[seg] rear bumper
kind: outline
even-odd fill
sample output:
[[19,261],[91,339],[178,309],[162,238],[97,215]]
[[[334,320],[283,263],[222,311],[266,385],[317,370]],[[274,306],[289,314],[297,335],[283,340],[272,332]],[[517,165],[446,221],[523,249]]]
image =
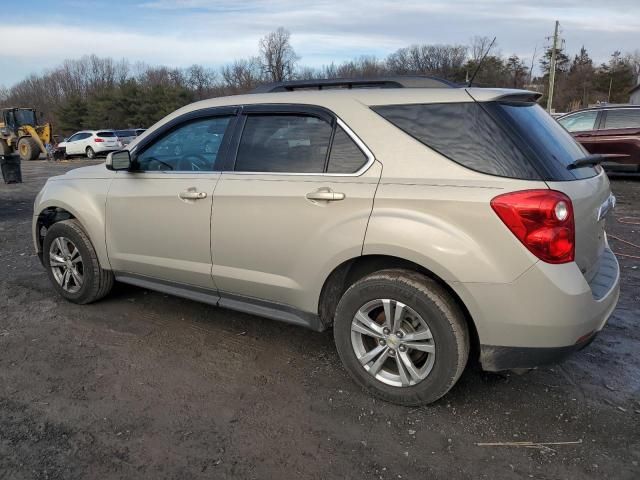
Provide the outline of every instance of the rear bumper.
[[597,332],[588,335],[584,340],[575,343],[577,344],[561,347],[513,347],[482,345],[480,347],[480,359],[483,369],[487,371],[499,371],[512,369],[531,368],[545,365],[558,363],[563,360],[574,352],[581,350],[589,345],[597,336]]
[[485,370],[494,371],[516,368],[527,368],[557,362],[574,351],[584,348],[604,326],[615,307],[619,296],[619,266],[611,250],[607,247],[599,261],[598,271],[592,280],[588,283],[575,263],[554,265],[538,262],[514,282],[507,284],[462,284],[452,285],[465,303],[476,325],[481,346],[480,362]]

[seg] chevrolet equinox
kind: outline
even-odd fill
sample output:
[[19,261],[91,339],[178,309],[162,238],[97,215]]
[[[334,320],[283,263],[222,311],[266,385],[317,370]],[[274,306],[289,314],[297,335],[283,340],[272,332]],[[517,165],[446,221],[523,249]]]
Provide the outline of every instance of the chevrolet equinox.
[[287,322],[319,331],[332,327],[338,354],[353,380],[382,399],[408,406],[436,401],[453,387],[471,356],[489,371],[530,368],[554,362],[587,345],[604,326],[619,296],[619,266],[606,240],[605,218],[616,202],[597,156],[590,155],[536,103],[539,94],[527,91],[457,87],[432,77],[375,80],[287,82],[263,87],[261,93],[211,99],[188,105],[165,117],[121,151],[110,153],[104,165],[87,166],[49,179],[35,201],[33,232],[35,247],[55,289],[67,300],[84,305],[106,296],[116,281]]

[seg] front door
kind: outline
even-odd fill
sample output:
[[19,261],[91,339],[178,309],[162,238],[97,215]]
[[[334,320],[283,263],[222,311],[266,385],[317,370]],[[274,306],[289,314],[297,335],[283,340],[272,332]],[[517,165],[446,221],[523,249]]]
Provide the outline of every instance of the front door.
[[320,287],[331,269],[343,261],[361,254],[366,227],[372,208],[375,190],[381,173],[381,167],[366,148],[345,125],[325,112],[305,111],[304,107],[282,106],[271,112],[263,107],[245,107],[241,138],[237,141],[237,153],[234,164],[222,175],[215,192],[212,221],[213,275],[222,298],[249,297],[287,305],[309,312],[316,312]]
[[109,258],[113,270],[119,273],[134,274],[180,284],[192,285],[211,289],[215,288],[211,273],[210,225],[213,194],[220,175],[216,165],[225,133],[231,120],[230,116],[209,116],[186,120],[149,141],[133,154],[134,172],[118,172],[110,187],[107,203],[107,223],[106,232]]

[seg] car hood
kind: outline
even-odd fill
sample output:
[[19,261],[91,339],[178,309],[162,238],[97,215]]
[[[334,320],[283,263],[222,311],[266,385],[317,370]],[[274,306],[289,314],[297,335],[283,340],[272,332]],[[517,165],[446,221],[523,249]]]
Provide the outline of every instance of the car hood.
[[84,178],[90,179],[109,178],[113,177],[116,172],[111,171],[107,169],[104,163],[87,166],[74,169],[67,172],[63,175],[50,178],[54,180],[79,179]]

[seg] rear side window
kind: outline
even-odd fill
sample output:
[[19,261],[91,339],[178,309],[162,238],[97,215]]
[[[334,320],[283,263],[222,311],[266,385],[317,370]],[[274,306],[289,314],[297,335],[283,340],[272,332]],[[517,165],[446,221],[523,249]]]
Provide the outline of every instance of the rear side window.
[[375,111],[396,126],[422,143],[461,165],[479,172],[504,177],[534,180],[541,178],[525,155],[503,128],[477,103],[473,102],[458,103],[395,105],[372,107]]
[[345,174],[354,173],[361,169],[367,163],[367,158],[364,154],[342,127],[337,126],[332,145],[327,173],[341,173]]
[[606,129],[640,128],[640,109],[614,109],[606,111],[606,115],[604,127]]
[[307,115],[283,115],[249,115],[246,120],[236,158],[235,171],[254,172],[309,173],[323,173],[332,132],[332,126],[322,119]]
[[105,131],[104,131],[97,132],[96,136],[103,138],[109,138],[114,137],[116,136],[115,132]]

